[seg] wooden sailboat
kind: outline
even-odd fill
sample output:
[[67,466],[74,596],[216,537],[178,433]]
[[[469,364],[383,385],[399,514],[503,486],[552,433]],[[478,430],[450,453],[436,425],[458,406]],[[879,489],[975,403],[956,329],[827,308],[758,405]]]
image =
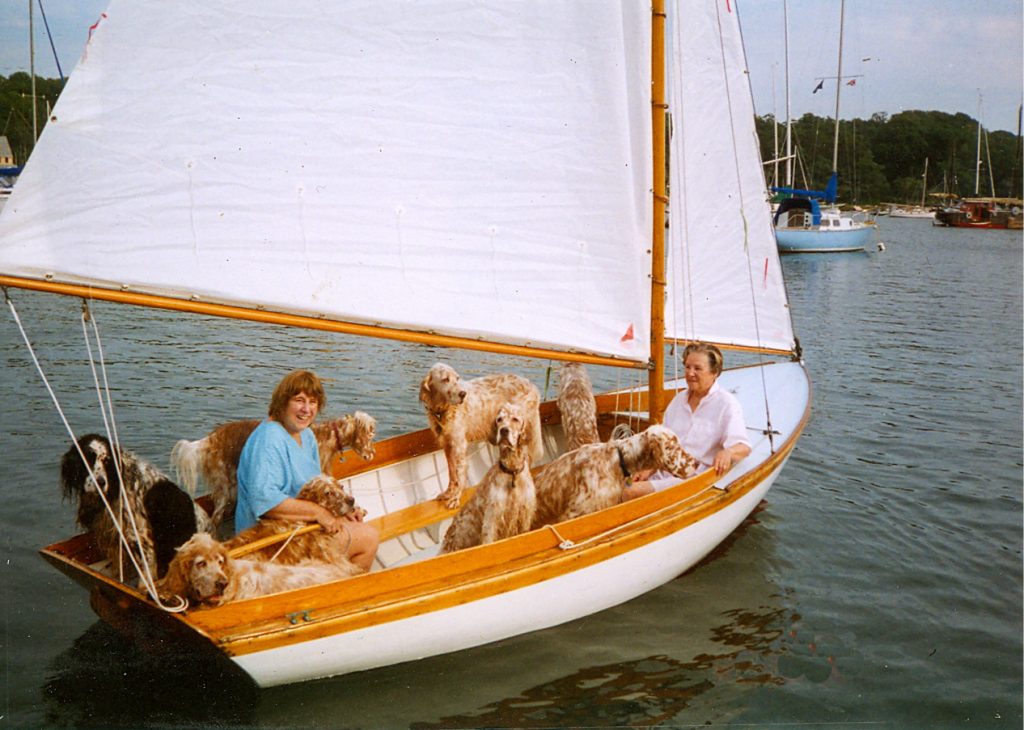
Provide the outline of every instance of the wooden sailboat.
[[[603,439],[622,421],[637,427],[656,420],[683,382],[664,382],[667,345],[699,339],[747,353],[749,363],[720,377],[743,405],[754,452],[720,479],[709,471],[656,494],[491,544],[437,557],[437,545],[452,514],[434,499],[447,483],[446,462],[426,429],[380,442],[372,462],[343,461],[335,467],[383,535],[376,568],[356,578],[211,608],[168,613],[140,591],[113,579],[87,534],[44,547],[45,559],[90,591],[92,607],[103,619],[153,646],[191,647],[231,658],[262,687],[334,675],[455,651],[569,621],[629,600],[678,576],[718,545],[761,501],[785,464],[809,416],[810,386],[793,332],[765,192],[735,2],[687,0],[669,3],[677,18],[666,45],[664,4],[566,2],[389,4],[330,8],[310,0],[287,4],[182,0],[168,17],[165,7],[114,0],[71,79],[0,222],[0,285],[15,288],[507,354],[649,370],[648,386],[597,396]],[[565,446],[556,405],[542,404],[546,460]],[[665,108],[672,109],[671,223],[665,240]],[[470,480],[480,479],[495,457],[483,446],[472,454]],[[181,45],[179,63],[167,64],[166,49]],[[157,124],[173,109],[174,129]]]

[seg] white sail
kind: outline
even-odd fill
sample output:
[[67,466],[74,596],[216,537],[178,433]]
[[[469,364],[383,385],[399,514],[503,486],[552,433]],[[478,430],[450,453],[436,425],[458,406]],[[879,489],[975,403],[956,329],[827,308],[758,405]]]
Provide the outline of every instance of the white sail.
[[651,156],[649,7],[633,0],[490,3],[454,0],[324,3],[319,0],[176,0],[172,5],[115,0],[99,24],[0,219],[0,273],[321,316],[333,319],[646,360],[649,348],[650,196]]
[[670,15],[669,103],[674,126],[670,151],[670,219],[667,274],[666,329],[667,337],[792,351],[795,342],[771,220],[754,121],[754,112],[735,0],[678,0]]

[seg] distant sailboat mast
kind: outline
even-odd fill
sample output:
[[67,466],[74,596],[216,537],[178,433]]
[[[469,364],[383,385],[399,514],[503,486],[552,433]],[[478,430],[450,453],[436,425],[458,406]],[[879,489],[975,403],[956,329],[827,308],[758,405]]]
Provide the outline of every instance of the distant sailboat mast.
[[786,120],[786,178],[785,185],[789,188],[793,188],[793,162],[792,139],[791,99],[790,94],[789,45],[788,8],[788,2],[784,2],[784,44],[785,68]]
[[835,123],[832,168],[833,173],[838,172],[838,154],[840,119],[840,98],[842,83],[842,63],[844,28],[845,0],[842,0],[841,4],[837,72],[836,82],[837,86],[835,105]]

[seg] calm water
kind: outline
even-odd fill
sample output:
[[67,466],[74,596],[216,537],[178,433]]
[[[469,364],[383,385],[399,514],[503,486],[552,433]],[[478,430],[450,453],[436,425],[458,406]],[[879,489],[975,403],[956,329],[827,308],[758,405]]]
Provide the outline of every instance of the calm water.
[[[84,592],[44,563],[36,550],[73,532],[72,507],[60,501],[56,466],[68,440],[7,311],[0,317],[2,509],[3,688],[0,725],[14,727],[312,727],[397,728],[695,726],[1022,727],[1022,243],[1020,233],[942,230],[922,220],[881,220],[885,251],[868,255],[813,255],[783,259],[795,319],[814,385],[813,420],[765,504],[715,554],[687,575],[633,602],[571,624],[466,652],[400,667],[258,692],[223,666],[144,657],[94,618]],[[423,424],[415,393],[419,376],[441,357],[471,376],[509,366],[498,358],[282,330],[97,304],[122,443],[163,467],[175,439],[197,437],[223,418],[262,414],[269,391],[284,370],[311,365],[328,379],[328,415],[363,408],[377,417],[385,437]],[[76,433],[100,429],[75,300],[11,292]],[[546,363],[524,362],[517,367],[543,388]],[[616,372],[593,372],[598,385],[618,385]]]

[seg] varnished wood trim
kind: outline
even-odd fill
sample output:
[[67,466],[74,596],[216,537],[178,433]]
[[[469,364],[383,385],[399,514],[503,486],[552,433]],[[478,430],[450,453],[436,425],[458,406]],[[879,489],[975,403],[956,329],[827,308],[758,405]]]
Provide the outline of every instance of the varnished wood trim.
[[361,336],[523,357],[579,362],[594,365],[638,369],[648,369],[648,363],[630,361],[619,358],[474,339],[374,325],[256,309],[238,306],[178,298],[123,289],[118,290],[89,285],[74,284],[0,275],[0,286],[11,287],[169,310]]

